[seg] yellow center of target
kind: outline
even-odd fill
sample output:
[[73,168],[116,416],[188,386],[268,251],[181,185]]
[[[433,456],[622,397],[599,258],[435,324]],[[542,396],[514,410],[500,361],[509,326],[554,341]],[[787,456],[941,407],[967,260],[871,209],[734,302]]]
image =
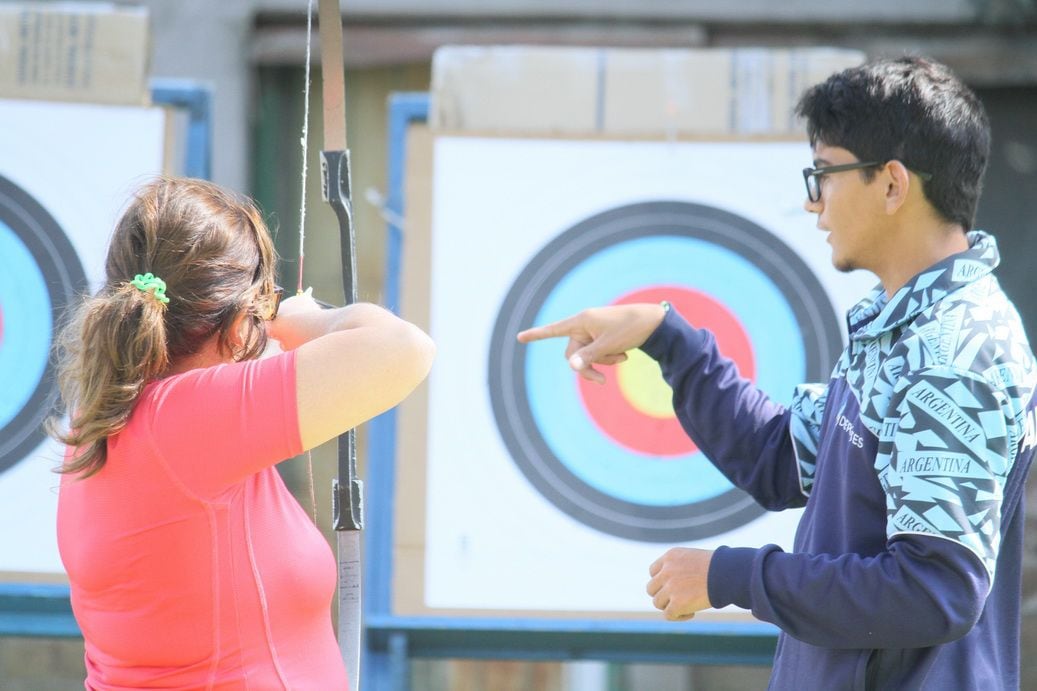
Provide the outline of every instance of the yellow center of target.
[[662,377],[661,370],[657,362],[637,348],[627,352],[628,359],[617,366],[617,379],[620,390],[631,406],[644,415],[661,419],[673,419],[675,415],[672,405],[672,390]]

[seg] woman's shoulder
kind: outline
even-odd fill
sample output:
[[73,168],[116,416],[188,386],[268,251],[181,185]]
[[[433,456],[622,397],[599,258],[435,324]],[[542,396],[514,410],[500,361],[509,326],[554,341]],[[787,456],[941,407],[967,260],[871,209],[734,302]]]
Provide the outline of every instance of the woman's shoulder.
[[211,395],[219,388],[252,387],[266,383],[275,383],[290,375],[294,376],[294,351],[273,354],[260,358],[195,368],[161,377],[148,383],[141,393],[140,400],[161,401],[171,396]]

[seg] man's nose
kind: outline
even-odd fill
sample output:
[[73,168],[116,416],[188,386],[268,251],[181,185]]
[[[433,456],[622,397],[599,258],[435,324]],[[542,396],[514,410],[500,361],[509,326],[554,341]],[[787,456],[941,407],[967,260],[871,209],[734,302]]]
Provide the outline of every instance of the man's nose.
[[809,213],[813,213],[820,214],[823,207],[823,203],[819,200],[815,202],[806,197],[804,201],[803,207],[805,211]]

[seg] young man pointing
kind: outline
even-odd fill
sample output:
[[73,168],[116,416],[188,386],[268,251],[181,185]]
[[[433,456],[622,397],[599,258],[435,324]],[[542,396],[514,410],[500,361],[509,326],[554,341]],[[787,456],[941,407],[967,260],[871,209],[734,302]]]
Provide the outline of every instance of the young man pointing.
[[1037,368],[1017,313],[992,274],[1000,259],[994,237],[971,229],[990,147],[989,123],[977,97],[943,66],[917,57],[877,61],[841,72],[807,91],[798,106],[813,148],[814,165],[804,170],[807,211],[815,214],[839,271],[868,270],[881,284],[848,312],[849,342],[827,383],[799,385],[788,409],[768,399],[718,351],[713,337],[664,305],[627,305],[597,308],[519,334],[520,342],[567,336],[569,365],[587,380],[604,381],[595,365],[616,363],[630,349],[639,348],[659,362],[683,428],[725,476],[769,510],[805,507],[791,553],[776,547],[673,548],[651,565],[648,593],[669,620],[689,619],[702,609],[738,605],[781,629],[771,682],[771,689],[1005,689],[1018,688],[1024,483],[1034,453]]

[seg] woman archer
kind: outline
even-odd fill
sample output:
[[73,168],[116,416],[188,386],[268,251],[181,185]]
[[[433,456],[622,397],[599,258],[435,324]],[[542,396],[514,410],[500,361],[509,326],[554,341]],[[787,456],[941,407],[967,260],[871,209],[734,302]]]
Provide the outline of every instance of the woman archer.
[[[204,180],[165,178],[140,188],[117,224],[107,254],[104,285],[78,308],[59,339],[59,367],[63,401],[71,417],[67,431],[52,425],[54,435],[68,446],[59,496],[57,541],[69,577],[73,611],[85,637],[86,689],[190,688],[194,689],[347,688],[346,675],[331,624],[329,607],[336,584],[336,564],[329,545],[281,481],[275,465],[342,433],[399,403],[427,376],[435,347],[425,332],[369,303],[324,311],[307,295],[280,300],[272,241],[255,206]],[[264,358],[268,338],[276,340],[284,351]]]

